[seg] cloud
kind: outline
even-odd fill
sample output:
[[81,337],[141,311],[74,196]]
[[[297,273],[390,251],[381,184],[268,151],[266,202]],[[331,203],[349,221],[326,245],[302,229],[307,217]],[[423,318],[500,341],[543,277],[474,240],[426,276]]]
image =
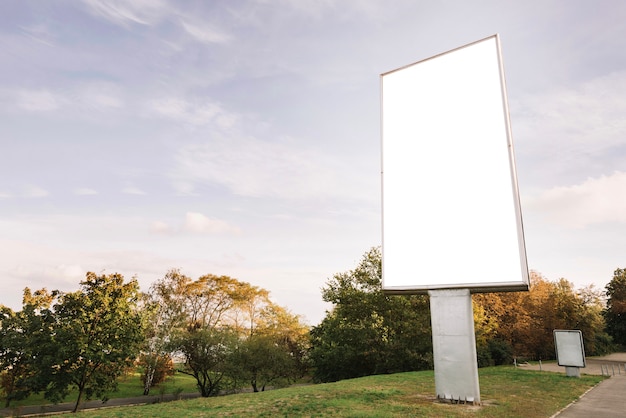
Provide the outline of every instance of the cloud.
[[218,44],[225,43],[231,40],[231,36],[210,25],[205,23],[201,26],[193,24],[186,20],[181,20],[181,25],[184,30],[196,40],[208,44]]
[[64,111],[63,115],[79,115],[92,117],[102,112],[121,109],[125,106],[122,91],[117,84],[110,82],[92,81],[73,85],[72,89],[67,89],[62,92],[49,89],[29,89],[19,88],[8,92],[9,101],[4,105],[8,107],[10,102],[19,109],[29,112],[35,112],[39,113]]
[[161,221],[154,221],[151,227],[151,231],[160,234],[170,234],[174,232],[176,231],[170,226],[170,225],[165,222]]
[[225,234],[238,235],[242,232],[240,228],[231,224],[226,221],[209,217],[201,213],[195,212],[187,212],[184,220],[181,225],[175,226],[163,221],[154,221],[151,227],[151,231],[158,234],[172,235],[181,233],[204,234],[210,235],[219,234]]
[[[179,194],[195,196],[198,185],[218,185],[239,196],[296,199],[318,199],[333,198],[370,200],[372,195],[378,197],[378,171],[369,166],[378,164],[378,158],[368,161],[362,160],[358,153],[343,155],[325,154],[316,149],[316,144],[274,132],[271,124],[252,115],[233,113],[218,103],[207,100],[195,102],[178,98],[169,98],[151,102],[150,107],[152,112],[193,126],[194,130],[202,132],[201,139],[183,144],[175,154],[175,165],[169,174],[171,182]],[[360,173],[371,173],[371,177]]]
[[36,42],[49,46],[54,46],[53,37],[54,39],[53,31],[50,31],[46,25],[42,24],[35,24],[28,26],[19,26],[20,29],[31,39]]
[[545,153],[560,153],[565,150],[579,153],[594,154],[606,152],[609,148],[624,144],[623,134],[626,130],[626,97],[623,93],[626,89],[626,71],[613,73],[587,81],[571,88],[562,88],[535,95],[523,97],[514,103],[519,110],[515,117],[513,129],[516,136],[522,137],[526,147],[532,146],[533,151]]
[[49,196],[50,193],[46,190],[38,186],[32,185],[27,185],[23,190],[22,194],[24,197],[31,198],[40,198]]
[[34,112],[47,112],[56,110],[66,103],[66,100],[61,96],[59,96],[46,89],[41,89],[39,90],[20,90],[16,92],[16,106],[24,110]]
[[158,0],[135,0],[131,1],[117,0],[83,0],[92,14],[120,26],[126,27],[130,24],[152,25],[158,22],[171,11],[166,2]]
[[73,94],[81,107],[87,107],[91,110],[99,110],[118,109],[124,107],[124,102],[121,90],[117,84],[111,82],[95,81],[79,84]]
[[132,195],[145,195],[148,194],[144,191],[134,186],[130,185],[128,185],[122,189],[122,193]]
[[183,229],[188,232],[204,234],[219,234],[223,233],[238,234],[242,231],[237,227],[233,226],[222,220],[210,218],[200,213],[192,212],[188,212],[186,215]]
[[[227,188],[231,192],[240,196],[294,199],[307,199],[346,198],[369,199],[369,194],[378,196],[377,183],[368,183],[373,179],[357,174],[362,172],[364,163],[347,156],[338,158],[323,154],[311,148],[305,148],[298,141],[285,137],[268,140],[260,139],[255,136],[215,134],[210,141],[187,145],[181,148],[176,155],[177,167],[172,173],[173,183],[180,193],[192,193],[196,184],[217,184]],[[377,170],[371,170],[373,177]]]
[[96,195],[99,193],[95,190],[90,188],[77,188],[73,190],[74,194],[84,196],[92,195]]
[[165,97],[148,102],[147,107],[147,112],[149,116],[158,117],[165,117],[192,126],[203,126],[211,124],[220,129],[227,129],[233,126],[238,120],[238,116],[224,110],[220,104],[208,100],[194,101],[176,97]]
[[619,223],[626,223],[626,185],[626,172],[615,171],[612,175],[588,179],[580,184],[562,187],[555,187],[545,191],[538,195],[524,200],[524,206],[531,211],[541,214],[553,223],[572,228],[583,228],[592,224],[608,223],[612,222]]

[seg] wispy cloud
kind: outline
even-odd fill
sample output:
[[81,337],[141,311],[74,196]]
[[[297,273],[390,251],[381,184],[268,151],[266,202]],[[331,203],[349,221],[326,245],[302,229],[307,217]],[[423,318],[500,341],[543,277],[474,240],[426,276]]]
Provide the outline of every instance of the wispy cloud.
[[39,113],[64,111],[64,117],[80,115],[92,117],[103,112],[115,111],[124,107],[125,103],[122,91],[115,83],[98,81],[76,83],[72,88],[61,91],[46,88],[38,89],[30,89],[20,88],[6,91],[5,95],[11,103],[5,103],[5,107],[10,108],[14,106],[23,111]]
[[108,21],[114,24],[125,27],[131,24],[149,25],[158,22],[170,9],[167,2],[159,0],[135,0],[131,1],[115,0],[82,0],[88,7],[91,13]]
[[229,42],[232,38],[230,35],[217,28],[212,25],[204,23],[201,25],[192,23],[188,20],[181,19],[180,23],[184,30],[197,41],[208,44],[219,44]]
[[[378,199],[378,183],[377,170],[365,170],[372,173],[371,177],[360,175],[368,162],[361,160],[357,157],[328,155],[311,146],[303,146],[303,142],[286,136],[277,136],[263,131],[263,127],[251,128],[253,132],[256,128],[258,135],[244,133],[247,127],[240,126],[236,130],[211,132],[210,138],[204,141],[185,145],[180,148],[175,156],[176,166],[170,173],[172,183],[180,194],[193,194],[197,185],[210,184],[223,186],[232,193],[240,196],[287,199],[292,200],[313,199],[320,200],[332,198],[366,200]],[[377,164],[378,160],[372,160],[371,164]]]
[[614,222],[621,223],[626,223],[626,196],[624,192],[626,188],[626,172],[615,171],[612,175],[586,179],[583,183],[570,186],[552,188],[543,192],[537,196],[530,197],[524,201],[526,207],[530,210],[540,213],[553,223],[570,228],[583,228],[589,225]]
[[49,196],[50,194],[48,191],[38,186],[34,185],[29,185],[25,187],[24,188],[22,194],[24,197],[31,198],[40,198]]
[[558,153],[567,150],[584,153],[601,153],[614,146],[623,144],[624,140],[623,134],[626,130],[626,97],[623,93],[626,89],[626,70],[595,78],[572,88],[562,88],[536,95],[523,97],[514,104],[519,110],[514,125],[515,135],[523,138],[528,147],[532,146],[533,152]]
[[122,189],[122,193],[130,195],[135,195],[139,196],[142,195],[146,195],[147,193],[141,189],[135,186],[131,185],[127,185]]
[[28,26],[20,26],[24,34],[34,41],[48,46],[54,46],[53,38],[54,38],[53,32],[49,30],[47,26],[43,24],[36,24]]
[[57,95],[46,89],[41,89],[37,90],[20,90],[16,92],[16,103],[17,107],[27,111],[36,112],[44,112],[53,111],[58,109],[67,101],[61,96]]
[[99,193],[95,190],[90,188],[77,188],[73,190],[74,194],[81,196],[97,195]]
[[154,221],[151,227],[152,232],[160,234],[171,235],[183,233],[214,235],[219,234],[238,235],[242,232],[240,228],[224,220],[213,218],[197,212],[187,212],[183,221],[177,225],[161,221]]
[[188,212],[186,215],[184,225],[183,227],[185,231],[202,234],[218,234],[223,233],[238,234],[241,232],[240,228],[231,225],[225,221],[208,217],[200,213],[194,212]]
[[207,100],[193,101],[178,97],[166,97],[150,101],[147,105],[147,111],[148,115],[168,118],[192,126],[201,126],[211,124],[221,129],[227,129],[234,125],[238,119],[237,115],[225,111],[220,104]]
[[72,94],[75,98],[80,106],[89,108],[91,111],[96,110],[118,109],[123,107],[125,103],[123,98],[123,94],[120,88],[117,84],[111,82],[93,81],[94,82],[82,83],[78,85]]

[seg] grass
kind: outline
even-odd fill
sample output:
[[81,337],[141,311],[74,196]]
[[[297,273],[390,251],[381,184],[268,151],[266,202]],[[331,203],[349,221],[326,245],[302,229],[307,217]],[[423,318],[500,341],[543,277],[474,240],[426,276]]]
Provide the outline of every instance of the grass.
[[[181,373],[177,373],[163,383],[150,389],[150,395],[155,395],[172,394],[180,392],[187,393],[197,392],[196,380],[191,376]],[[118,391],[107,394],[110,399],[136,397],[143,396],[143,386],[141,382],[139,373],[135,372],[121,377],[118,381]],[[11,402],[11,407],[16,408],[22,406],[41,405],[52,404],[48,400],[44,399],[42,392],[38,394],[34,394],[23,400]],[[66,398],[63,402],[75,402],[79,393],[74,389]]]
[[440,404],[434,400],[434,373],[429,371],[373,376],[317,385],[299,386],[259,393],[250,393],[210,398],[179,401],[155,405],[109,408],[81,413],[87,418],[96,417],[172,417],[176,416],[197,417],[221,416],[290,417],[402,417],[410,416],[447,417],[549,417],[576,399],[587,390],[602,380],[601,376],[583,375],[580,379],[568,378],[560,373],[556,373],[522,370],[507,366],[479,369],[482,406]]

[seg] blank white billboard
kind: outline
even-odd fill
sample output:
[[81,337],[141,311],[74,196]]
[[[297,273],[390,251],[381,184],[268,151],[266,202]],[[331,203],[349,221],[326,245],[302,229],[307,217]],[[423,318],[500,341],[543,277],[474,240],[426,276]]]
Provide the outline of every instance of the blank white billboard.
[[554,330],[554,339],[558,365],[568,367],[586,367],[586,363],[584,351],[584,346],[582,334],[581,330]]
[[383,289],[389,293],[424,293],[431,289],[464,288],[479,292],[528,289],[528,272],[502,63],[498,35],[479,41],[381,75],[382,119],[383,267]]

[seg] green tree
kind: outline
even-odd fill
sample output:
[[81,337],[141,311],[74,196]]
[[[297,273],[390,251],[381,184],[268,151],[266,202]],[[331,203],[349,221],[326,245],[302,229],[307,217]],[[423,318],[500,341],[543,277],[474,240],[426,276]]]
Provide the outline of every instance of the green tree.
[[[211,396],[235,382],[225,376],[238,380],[244,379],[258,388],[270,382],[276,382],[287,375],[296,375],[304,370],[307,328],[301,325],[298,318],[272,302],[268,291],[227,276],[205,275],[194,281],[172,269],[164,278],[152,286],[146,304],[150,309],[151,338],[144,352],[153,354],[177,351],[185,357],[184,367],[178,371],[194,376],[201,396]],[[288,365],[290,369],[289,374],[284,370]]]
[[172,337],[177,329],[183,329],[187,323],[186,309],[187,289],[192,280],[175,269],[170,269],[163,278],[153,283],[148,293],[144,293],[141,300],[145,323],[145,343],[142,349],[142,355],[140,360],[143,370],[141,378],[144,389],[144,395],[148,395],[151,388],[158,383],[159,375],[163,374],[163,359],[171,358],[169,346]]
[[181,352],[185,358],[185,368],[179,371],[192,376],[196,379],[201,396],[206,397],[217,395],[220,389],[224,388],[224,379],[232,369],[232,357],[238,342],[237,334],[226,328],[210,328],[202,327],[197,323],[189,325],[188,329],[183,332],[174,339],[172,347]]
[[260,316],[259,326],[256,330],[256,334],[271,338],[278,347],[287,352],[292,360],[293,369],[291,370],[292,378],[297,379],[302,377],[308,372],[310,364],[308,355],[310,348],[310,340],[309,327],[302,322],[300,316],[293,314],[286,309],[270,302],[263,310]]
[[290,356],[289,352],[276,342],[274,338],[266,335],[253,335],[241,342],[234,353],[232,359],[233,371],[232,375],[234,379],[247,381],[251,385],[254,392],[264,391],[267,385],[271,384],[283,386],[289,383],[295,374],[295,366],[294,359]]
[[56,320],[53,345],[56,350],[56,360],[49,372],[50,383],[45,393],[46,398],[55,402],[63,400],[72,386],[78,389],[78,395],[73,411],[76,412],[85,395],[89,400],[92,396],[105,397],[106,393],[116,388],[118,377],[132,366],[144,340],[142,315],[137,310],[138,294],[138,282],[134,279],[126,284],[121,274],[99,275],[89,272],[81,283],[81,289],[75,292],[62,294],[58,303],[53,306]]
[[315,372],[315,379],[319,381],[331,381],[374,374],[416,370],[432,367],[432,342],[428,299],[424,296],[389,296],[382,293],[382,280],[381,253],[379,248],[374,248],[365,254],[357,267],[351,271],[334,275],[322,290],[323,299],[333,304],[332,310],[328,312],[320,324],[311,330],[311,359]]
[[613,279],[606,285],[606,293],[607,299],[604,314],[608,333],[612,336],[615,343],[626,346],[626,269],[619,268],[614,271]]
[[[300,322],[300,318],[281,307],[267,300],[263,309],[257,305],[254,326],[242,334],[243,338],[233,356],[233,370],[232,375],[234,379],[246,381],[251,385],[254,392],[263,391],[268,385],[279,386],[284,386],[303,376],[308,368],[306,353],[308,349],[308,328]],[[245,304],[248,308],[251,304]]]
[[0,306],[0,385],[4,393],[5,407],[10,407],[10,401],[23,399],[44,389],[47,383],[42,373],[50,359],[52,353],[49,350],[54,322],[54,318],[49,308],[56,294],[43,289],[32,293],[27,287],[24,291],[22,311],[14,312],[8,307]]

